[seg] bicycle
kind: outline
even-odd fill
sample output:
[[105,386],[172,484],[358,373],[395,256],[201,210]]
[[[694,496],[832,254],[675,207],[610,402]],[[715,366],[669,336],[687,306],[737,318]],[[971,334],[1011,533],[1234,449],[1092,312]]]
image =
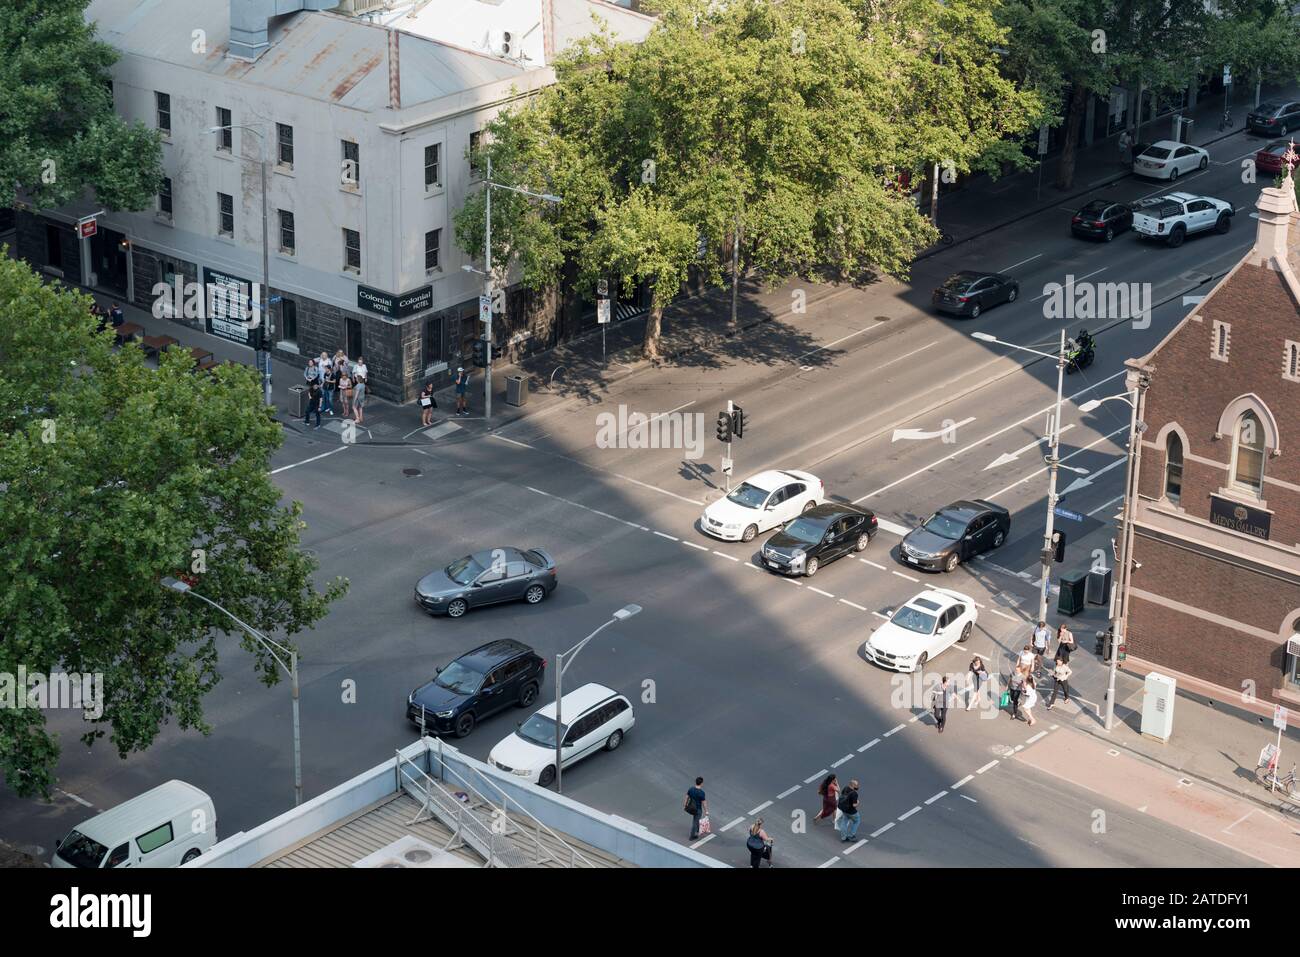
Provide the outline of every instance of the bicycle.
[[1232,128],[1234,124],[1232,117],[1229,111],[1225,110],[1218,125],[1218,130],[1221,132],[1228,128]]
[[1291,770],[1284,776],[1280,778],[1277,777],[1275,761],[1257,765],[1255,772],[1255,777],[1258,783],[1272,790],[1274,785],[1289,797],[1296,791],[1297,775],[1297,765],[1293,763]]

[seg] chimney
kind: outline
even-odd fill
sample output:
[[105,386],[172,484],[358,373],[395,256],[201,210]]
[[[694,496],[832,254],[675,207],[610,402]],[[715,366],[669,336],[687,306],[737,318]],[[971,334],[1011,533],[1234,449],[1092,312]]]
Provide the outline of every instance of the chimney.
[[389,108],[399,111],[401,108],[400,71],[399,46],[399,31],[389,28],[388,35]]
[[269,48],[268,31],[270,18],[305,11],[319,11],[332,9],[339,6],[339,0],[230,0],[230,36],[228,46],[228,55],[233,58],[252,61],[257,59]]
[[1299,157],[1291,146],[1284,158],[1287,164],[1287,172],[1281,187],[1267,187],[1261,190],[1256,206],[1258,213],[1257,239],[1250,259],[1260,265],[1264,265],[1273,260],[1286,261],[1289,242],[1288,233],[1292,215],[1297,209],[1294,183],[1292,177],[1292,168]]

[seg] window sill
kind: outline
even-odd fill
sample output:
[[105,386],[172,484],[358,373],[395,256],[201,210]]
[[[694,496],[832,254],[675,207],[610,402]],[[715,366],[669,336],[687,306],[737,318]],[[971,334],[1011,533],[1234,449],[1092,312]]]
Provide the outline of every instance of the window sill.
[[347,277],[358,278],[361,276],[361,270],[348,267],[341,270],[342,275]]
[[293,166],[286,166],[277,164],[272,167],[273,172],[282,175],[290,177],[295,176]]
[[1288,678],[1283,679],[1287,684],[1283,687],[1275,690],[1274,694],[1279,698],[1289,701],[1294,704],[1300,705],[1300,685],[1290,683]]
[[1267,502],[1251,490],[1234,487],[1223,487],[1211,493],[1217,497],[1266,511],[1272,512],[1267,506]]
[[296,355],[299,354],[299,348],[296,342],[288,340],[282,340],[277,343],[277,347],[282,350]]
[[423,375],[427,377],[439,374],[445,372],[450,368],[446,360],[435,364],[426,366]]
[[445,187],[441,184],[434,185],[426,185],[425,190],[425,198],[427,199],[445,195]]
[[174,224],[173,217],[159,213],[154,216],[155,222],[159,224],[174,228]]
[[234,158],[232,153],[224,150],[215,150],[214,155],[217,159],[234,163]]
[[433,279],[440,278],[445,274],[441,267],[436,267],[434,268],[426,268],[425,274],[426,278]]
[[215,238],[219,242],[235,245],[233,234],[222,233],[218,233]]

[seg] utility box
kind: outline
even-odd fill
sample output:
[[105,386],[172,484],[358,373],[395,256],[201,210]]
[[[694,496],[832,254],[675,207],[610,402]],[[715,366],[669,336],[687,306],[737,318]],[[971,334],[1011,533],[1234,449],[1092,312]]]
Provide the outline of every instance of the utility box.
[[289,395],[288,410],[290,415],[295,418],[302,418],[305,412],[306,400],[305,396],[307,391],[306,387],[302,385],[293,385],[289,387]]
[[528,379],[521,375],[512,375],[506,377],[507,388],[506,393],[506,401],[508,405],[519,407],[526,404],[528,396]]
[[1176,694],[1176,679],[1153,672],[1146,675],[1142,707],[1141,735],[1166,743],[1172,733]]
[[1085,593],[1087,578],[1087,573],[1079,573],[1072,576],[1063,576],[1060,582],[1058,602],[1058,612],[1067,616],[1074,616],[1083,610],[1085,605]]
[[1108,568],[1103,570],[1093,570],[1088,573],[1086,588],[1086,599],[1088,603],[1096,605],[1104,605],[1109,602],[1112,580],[1112,569]]

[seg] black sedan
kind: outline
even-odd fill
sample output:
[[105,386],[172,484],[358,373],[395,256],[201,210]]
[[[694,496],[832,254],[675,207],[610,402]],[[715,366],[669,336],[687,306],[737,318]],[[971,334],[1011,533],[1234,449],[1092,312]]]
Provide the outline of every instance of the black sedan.
[[954,275],[933,291],[932,304],[938,311],[976,319],[984,311],[999,304],[1014,302],[1018,296],[1019,287],[1017,282],[1005,274],[971,271],[963,271]]
[[1094,199],[1080,209],[1071,219],[1071,231],[1073,235],[1100,239],[1109,242],[1119,233],[1131,228],[1133,216],[1133,209],[1126,204]]
[[1300,102],[1278,100],[1263,103],[1247,113],[1246,126],[1250,132],[1272,136],[1284,136],[1291,130],[1300,129]]
[[540,603],[557,586],[557,573],[554,559],[541,548],[525,549],[507,547],[480,551],[456,560],[441,570],[432,572],[420,579],[415,588],[415,601],[430,614],[445,614],[454,618],[463,616],[470,608],[510,601],[522,600],[534,605]]
[[810,509],[789,523],[766,542],[760,552],[760,561],[768,569],[787,575],[813,576],[820,566],[851,552],[865,550],[878,531],[877,517],[870,511],[846,504],[826,503]]
[[932,570],[953,571],[959,563],[1002,545],[1010,533],[1010,515],[1006,509],[992,502],[977,499],[957,501],[937,511],[903,538],[899,550],[899,560],[911,566]]
[[407,718],[427,733],[438,734],[451,733],[464,738],[483,719],[511,706],[527,708],[537,699],[547,663],[528,646],[512,639],[500,639],[476,648],[437,670],[434,678],[408,695]]

